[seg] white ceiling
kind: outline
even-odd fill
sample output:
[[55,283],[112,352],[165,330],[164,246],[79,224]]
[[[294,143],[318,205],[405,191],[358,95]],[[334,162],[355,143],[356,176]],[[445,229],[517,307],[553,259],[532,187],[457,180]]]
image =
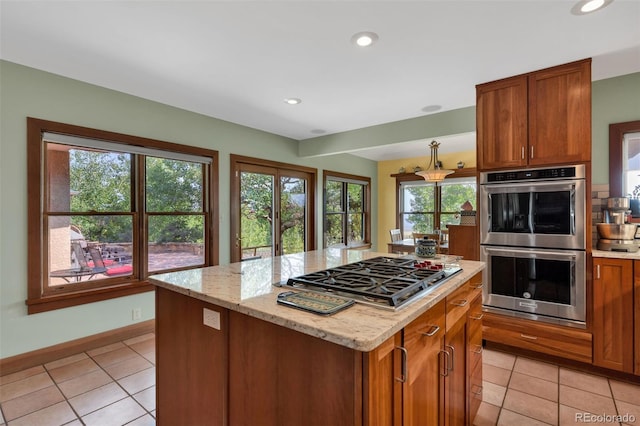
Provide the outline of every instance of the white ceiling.
[[[217,1],[57,1],[0,1],[0,58],[14,62],[298,140],[426,115],[422,108],[438,104],[445,111],[474,105],[476,84],[593,56],[593,81],[640,71],[640,0],[616,0],[601,11],[579,17],[570,13],[575,1],[555,0],[333,1],[249,1],[239,0]],[[353,153],[372,159],[416,157],[416,149],[426,150],[425,140],[416,146],[407,143]],[[441,146],[440,153],[474,147],[474,134],[452,136]],[[379,41],[368,49],[356,48],[349,40],[358,31],[376,31]],[[303,103],[293,106],[282,102],[287,97],[299,97]],[[450,135],[424,135],[430,138]]]

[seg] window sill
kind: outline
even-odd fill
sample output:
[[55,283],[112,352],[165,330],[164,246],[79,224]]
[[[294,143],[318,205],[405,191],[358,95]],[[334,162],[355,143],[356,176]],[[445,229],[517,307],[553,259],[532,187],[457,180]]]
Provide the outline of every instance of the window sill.
[[25,300],[28,307],[28,314],[34,314],[86,304],[137,294],[155,290],[154,286],[146,282],[139,282],[102,288],[50,296],[43,296],[39,298]]

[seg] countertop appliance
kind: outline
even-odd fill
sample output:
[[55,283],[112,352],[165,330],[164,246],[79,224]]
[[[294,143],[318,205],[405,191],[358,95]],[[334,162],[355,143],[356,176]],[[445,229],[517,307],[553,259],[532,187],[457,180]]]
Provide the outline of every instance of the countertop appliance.
[[480,259],[488,264],[484,272],[483,305],[485,310],[503,314],[582,328],[586,328],[586,182],[584,165],[565,165],[554,167],[484,172],[480,173]]
[[597,243],[598,250],[625,252],[637,252],[640,248],[640,240],[637,234],[637,224],[629,224],[626,220],[631,212],[630,207],[630,200],[625,197],[613,197],[607,199],[607,208],[603,210],[604,222],[596,224],[599,239]]
[[394,310],[398,309],[404,306],[446,282],[448,278],[462,270],[457,263],[448,263],[436,260],[428,261],[411,257],[389,257],[381,256],[291,278],[279,285],[308,290],[326,292],[352,298],[358,303],[368,304],[377,307]]

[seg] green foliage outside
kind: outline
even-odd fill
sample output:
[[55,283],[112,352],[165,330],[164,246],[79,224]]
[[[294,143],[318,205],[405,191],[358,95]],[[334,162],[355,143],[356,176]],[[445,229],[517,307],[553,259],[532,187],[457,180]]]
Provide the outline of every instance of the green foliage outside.
[[[273,243],[274,215],[274,176],[267,174],[243,172],[241,176],[241,239],[243,248],[264,248],[256,252],[268,255],[272,254],[270,249]],[[280,178],[280,233],[279,237],[283,254],[295,253],[304,251],[305,232],[306,194],[306,183],[304,179],[284,176]],[[268,247],[269,253],[265,252]]]
[[[436,186],[432,184],[405,185],[404,194],[404,217],[406,224],[403,230],[406,236],[409,232],[428,233],[433,233],[436,228],[434,224],[436,196]],[[446,229],[447,224],[456,224],[460,221],[458,216],[462,205],[467,201],[474,203],[476,198],[476,186],[475,181],[463,181],[453,182],[438,185],[440,191],[440,222],[437,229]]]
[[[338,244],[350,244],[364,240],[364,185],[331,180],[326,182],[325,201],[325,226],[324,231],[326,247]],[[347,208],[343,208],[346,204]]]
[[[70,168],[71,212],[87,213],[87,215],[72,217],[72,224],[78,226],[87,240],[113,243],[122,242],[132,242],[133,216],[130,214],[132,210],[132,155],[128,154],[72,149],[69,153]],[[149,229],[149,243],[181,242],[203,243],[204,220],[202,194],[203,174],[203,167],[200,163],[146,157],[146,179],[145,190]],[[196,215],[154,215],[153,213],[199,213]],[[125,215],[94,215],[93,212],[116,213],[128,213]]]

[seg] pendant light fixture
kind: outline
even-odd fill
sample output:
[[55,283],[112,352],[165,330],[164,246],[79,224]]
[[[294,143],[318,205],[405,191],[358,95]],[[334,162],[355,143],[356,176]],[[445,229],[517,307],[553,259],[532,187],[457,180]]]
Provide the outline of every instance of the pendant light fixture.
[[453,170],[442,169],[442,163],[438,159],[438,148],[440,144],[434,140],[429,145],[431,153],[431,157],[429,165],[427,170],[419,171],[414,174],[421,176],[428,182],[442,182],[447,175],[454,173]]

